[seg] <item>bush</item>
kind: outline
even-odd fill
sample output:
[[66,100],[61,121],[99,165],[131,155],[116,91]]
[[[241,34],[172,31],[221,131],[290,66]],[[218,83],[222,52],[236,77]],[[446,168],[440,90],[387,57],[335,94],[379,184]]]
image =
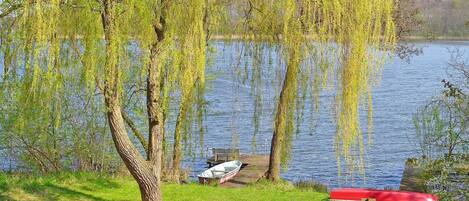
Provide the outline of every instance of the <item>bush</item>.
[[328,190],[327,186],[313,180],[301,180],[295,183],[295,187],[299,188],[300,189],[312,190],[313,191],[327,193],[328,191]]

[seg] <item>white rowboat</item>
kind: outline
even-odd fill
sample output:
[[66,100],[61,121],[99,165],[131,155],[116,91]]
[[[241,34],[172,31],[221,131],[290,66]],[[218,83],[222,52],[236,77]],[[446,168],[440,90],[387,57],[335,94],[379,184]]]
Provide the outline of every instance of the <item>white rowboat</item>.
[[239,171],[242,165],[242,161],[235,160],[233,161],[225,162],[210,168],[198,175],[200,185],[201,184],[208,184],[217,183],[221,184],[233,178]]

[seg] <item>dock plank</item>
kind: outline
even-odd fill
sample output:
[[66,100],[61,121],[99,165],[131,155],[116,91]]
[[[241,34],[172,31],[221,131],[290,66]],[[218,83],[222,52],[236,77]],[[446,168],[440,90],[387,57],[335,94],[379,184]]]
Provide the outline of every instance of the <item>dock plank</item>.
[[241,155],[239,159],[243,164],[246,164],[234,178],[222,184],[221,183],[221,187],[232,188],[239,188],[258,181],[265,176],[268,170],[269,162],[269,156],[263,155]]

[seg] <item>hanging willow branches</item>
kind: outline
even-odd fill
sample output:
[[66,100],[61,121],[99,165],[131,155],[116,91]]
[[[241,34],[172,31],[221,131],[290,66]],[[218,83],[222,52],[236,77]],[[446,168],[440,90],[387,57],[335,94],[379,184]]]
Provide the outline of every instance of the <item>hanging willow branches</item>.
[[[274,51],[278,49],[283,59],[278,65],[279,69],[284,69],[283,82],[276,109],[274,132],[272,142],[270,165],[270,170],[271,179],[278,179],[280,164],[286,165],[289,159],[293,134],[300,121],[306,93],[311,97],[313,104],[313,113],[318,113],[319,96],[321,88],[335,86],[336,92],[335,113],[337,122],[337,130],[335,141],[339,171],[343,161],[349,174],[358,169],[364,174],[364,148],[362,132],[360,125],[360,105],[365,105],[368,112],[368,133],[372,131],[372,105],[371,94],[388,51],[393,48],[395,41],[393,14],[394,5],[392,0],[287,0],[279,1],[249,0],[237,8],[246,16],[237,23],[237,30],[247,42],[246,46],[266,47]],[[252,76],[253,79],[259,79],[258,76]],[[254,58],[264,58],[260,55]]]
[[[279,166],[288,162],[295,130],[302,119],[301,112],[308,93],[312,100],[314,113],[318,110],[320,90],[326,86],[334,86],[336,90],[336,109],[337,131],[335,142],[339,167],[343,160],[349,172],[363,168],[364,145],[360,120],[360,105],[366,105],[371,126],[372,109],[371,96],[373,85],[383,63],[387,51],[394,46],[393,0],[245,0],[241,1],[187,0],[100,0],[96,1],[78,0],[20,0],[1,3],[1,26],[12,26],[9,33],[2,32],[2,48],[6,51],[2,91],[10,90],[8,99],[15,104],[16,110],[10,111],[17,119],[8,127],[18,133],[50,132],[37,139],[46,142],[63,133],[57,132],[63,125],[65,98],[76,94],[85,94],[86,98],[101,103],[117,152],[139,184],[143,200],[161,200],[159,185],[166,133],[165,129],[171,106],[177,108],[173,152],[173,168],[177,177],[182,156],[181,145],[191,134],[191,124],[195,116],[201,125],[207,54],[207,41],[213,33],[236,36],[243,39],[244,48],[253,50],[249,56],[252,60],[253,85],[262,84],[259,68],[275,56],[279,61],[271,65],[283,71],[281,91],[278,96],[270,164],[270,178],[279,179]],[[142,151],[137,148],[128,134],[125,120],[142,116],[136,123],[126,123],[148,150]],[[143,139],[134,125],[148,125],[147,140]],[[135,95],[139,100],[134,108],[125,106],[127,100],[131,100]],[[54,156],[49,160],[53,166],[62,156],[52,150]],[[11,81],[13,88],[4,87],[7,80]],[[263,101],[260,97],[256,102],[256,108]],[[74,100],[70,98],[68,104],[74,104]],[[39,164],[47,169],[51,165]],[[263,93],[257,89],[252,93]]]
[[[10,47],[16,47],[21,51],[3,69],[13,69],[5,73],[15,75],[14,101],[21,112],[15,114],[14,132],[33,134],[36,130],[44,143],[49,140],[50,135],[41,134],[51,129],[53,135],[57,135],[54,131],[63,126],[60,117],[69,115],[61,113],[69,111],[62,109],[64,96],[70,96],[70,90],[75,89],[68,85],[68,79],[79,85],[89,98],[102,93],[99,99],[90,98],[94,101],[104,102],[104,109],[117,151],[132,174],[140,185],[143,200],[160,200],[159,181],[161,176],[162,150],[165,117],[171,106],[179,105],[180,113],[176,127],[180,128],[174,136],[179,136],[175,146],[180,143],[180,136],[186,134],[185,128],[189,126],[192,111],[191,107],[202,99],[195,93],[203,90],[205,83],[205,71],[207,26],[216,26],[217,16],[207,15],[207,10],[212,10],[213,1],[199,0],[189,1],[150,1],[124,0],[82,1],[38,0],[36,1],[17,1],[19,6],[14,9],[2,9],[2,17],[8,15],[8,19],[1,22],[18,21],[6,37],[12,40]],[[125,100],[131,100],[135,89],[137,97],[146,99],[148,126],[148,140],[144,139],[135,126],[145,121],[141,119],[133,123],[130,118],[137,117],[138,109],[130,108],[130,115],[123,111]],[[142,152],[135,147],[128,135],[125,121],[141,142],[148,151]],[[54,152],[53,158],[46,157],[52,166],[62,157]],[[41,160],[38,160],[42,169],[50,167]],[[146,94],[140,93],[139,88],[145,88]],[[72,118],[82,119],[86,117],[76,116]],[[180,151],[174,156],[181,157]],[[62,130],[59,134],[67,135]],[[79,94],[83,91],[72,91]]]

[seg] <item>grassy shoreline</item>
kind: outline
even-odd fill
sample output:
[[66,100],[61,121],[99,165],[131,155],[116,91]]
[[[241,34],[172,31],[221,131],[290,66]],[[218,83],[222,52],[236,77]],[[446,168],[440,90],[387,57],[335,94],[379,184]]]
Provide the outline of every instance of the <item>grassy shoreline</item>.
[[[63,201],[67,200],[88,201],[107,201],[118,200],[122,201],[127,200],[129,201],[140,200],[140,194],[136,183],[131,177],[99,175],[94,173],[63,173],[41,176],[21,174],[10,174],[0,173],[0,200],[23,201],[33,201],[52,200]],[[253,200],[268,201],[272,200],[285,201],[303,200],[320,201],[327,200],[329,194],[316,192],[306,189],[299,189],[285,183],[281,184],[274,184],[267,182],[261,182],[261,183],[238,189],[230,189],[212,186],[203,186],[196,184],[185,184],[181,185],[173,184],[163,184],[162,188],[164,200],[189,201],[196,201]]]

